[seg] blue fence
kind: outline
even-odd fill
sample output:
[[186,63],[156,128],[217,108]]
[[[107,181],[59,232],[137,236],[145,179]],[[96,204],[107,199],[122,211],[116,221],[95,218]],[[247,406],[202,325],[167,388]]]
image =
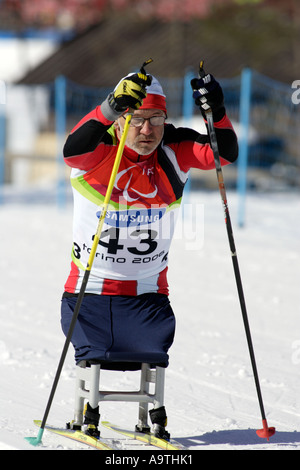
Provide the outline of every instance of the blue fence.
[[[220,80],[224,92],[227,111],[235,126],[238,135],[240,151],[237,164],[231,166],[235,172],[235,186],[239,195],[239,224],[243,226],[245,215],[245,200],[248,189],[280,190],[299,186],[300,156],[298,133],[300,114],[299,106],[292,103],[292,88],[261,75],[246,68],[240,76],[233,79]],[[56,160],[57,202],[59,206],[65,205],[66,180],[62,154],[62,149],[66,135],[78,121],[82,117],[102,101],[111,90],[107,88],[87,88],[58,76],[54,84],[43,85],[48,91],[50,113],[53,117],[53,131],[56,136]],[[194,105],[190,87],[190,80],[194,75],[194,71],[188,70],[184,77],[177,79],[169,79],[158,77],[167,95],[168,115],[170,119],[184,118],[192,123],[193,117],[200,114]],[[0,185],[5,181],[4,166],[6,151],[4,134],[5,124],[5,115],[2,105],[0,137]]]
[[292,102],[292,87],[272,80],[250,69],[245,69],[241,76],[239,123],[240,128],[239,137],[239,153],[237,179],[237,189],[239,196],[239,206],[238,221],[240,226],[244,226],[245,216],[245,206],[246,192],[251,188],[268,191],[290,190],[294,188],[299,188],[300,180],[300,148],[299,143],[300,107]]

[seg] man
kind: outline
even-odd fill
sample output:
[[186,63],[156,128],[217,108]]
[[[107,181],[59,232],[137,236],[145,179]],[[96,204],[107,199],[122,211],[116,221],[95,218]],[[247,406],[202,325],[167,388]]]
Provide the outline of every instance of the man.
[[[99,207],[103,203],[127,112],[133,113],[128,135],[96,254],[72,339],[77,364],[82,360],[108,362],[114,353],[155,352],[163,358],[161,366],[168,367],[168,351],[173,341],[175,328],[175,320],[168,296],[169,291],[167,282],[168,254],[183,191],[191,167],[206,170],[215,168],[213,155],[208,136],[187,128],[177,128],[165,122],[167,115],[166,98],[158,79],[142,73],[128,75],[121,80],[105,101],[82,119],[68,136],[64,149],[65,163],[72,167],[71,178],[74,196],[74,239],[70,274],[66,282],[62,303],[62,329],[67,334],[88,259],[100,211]],[[233,161],[238,157],[237,140],[230,121],[226,115],[221,87],[210,74],[202,79],[193,79],[194,97],[202,112],[208,106],[212,108],[222,165]],[[89,428],[97,426],[99,418],[98,409],[92,409],[88,406],[84,421]],[[159,435],[166,436],[164,426],[166,415],[164,407],[155,418],[160,428]]]

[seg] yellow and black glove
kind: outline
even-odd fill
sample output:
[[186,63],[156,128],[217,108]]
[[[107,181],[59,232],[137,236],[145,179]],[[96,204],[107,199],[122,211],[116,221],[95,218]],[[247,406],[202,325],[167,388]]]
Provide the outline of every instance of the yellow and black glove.
[[120,81],[112,93],[109,95],[108,100],[109,104],[113,111],[117,113],[123,113],[127,108],[138,109],[142,105],[142,101],[146,96],[146,86],[150,86],[152,79],[151,75],[147,75],[140,72],[135,74],[129,75]]

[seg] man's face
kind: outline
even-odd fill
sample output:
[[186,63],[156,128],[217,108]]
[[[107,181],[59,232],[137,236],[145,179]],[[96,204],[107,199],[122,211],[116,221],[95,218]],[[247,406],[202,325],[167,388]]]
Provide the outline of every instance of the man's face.
[[[132,118],[142,118],[146,119],[141,127],[135,127],[131,124],[127,135],[126,146],[141,155],[147,155],[152,153],[158,146],[162,139],[164,131],[164,123],[157,125],[152,125],[149,120],[149,118],[160,116],[165,118],[165,113],[159,109],[145,109],[134,111]],[[120,139],[124,127],[125,121],[123,116],[118,119],[118,125],[117,130],[118,136]]]

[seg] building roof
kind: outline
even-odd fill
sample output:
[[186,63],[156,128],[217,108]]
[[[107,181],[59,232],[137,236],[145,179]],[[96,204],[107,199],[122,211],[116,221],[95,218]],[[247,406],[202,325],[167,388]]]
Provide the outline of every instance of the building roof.
[[72,40],[63,44],[56,52],[37,67],[26,74],[18,83],[27,84],[35,84],[53,81],[58,75],[62,75],[75,82],[86,86],[99,87],[110,87],[117,83],[121,77],[140,68],[145,59],[152,57],[154,61],[148,69],[155,76],[168,78],[182,77],[189,68],[196,71],[200,60],[205,59],[205,70],[220,78],[230,78],[239,75],[244,67],[249,66],[260,72],[277,80],[290,83],[295,79],[293,70],[290,65],[292,60],[292,49],[288,44],[279,50],[276,44],[270,49],[267,57],[257,60],[259,55],[238,45],[238,37],[234,43],[234,34],[230,31],[231,36],[229,41],[224,32],[224,38],[215,27],[213,34],[199,20],[186,23],[174,22],[166,23],[155,20],[143,21],[134,18],[115,15],[92,27]]

